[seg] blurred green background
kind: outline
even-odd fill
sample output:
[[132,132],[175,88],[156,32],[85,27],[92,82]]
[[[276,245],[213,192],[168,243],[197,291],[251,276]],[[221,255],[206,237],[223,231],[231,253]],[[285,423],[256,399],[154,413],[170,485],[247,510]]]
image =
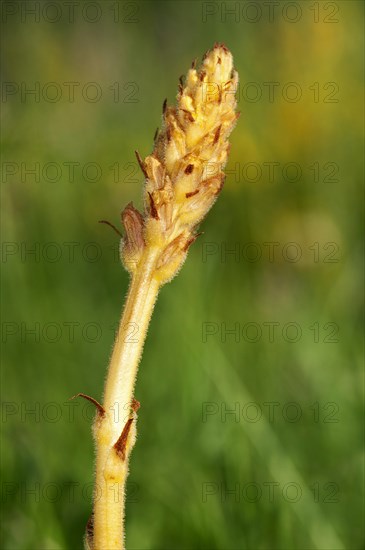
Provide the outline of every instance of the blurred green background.
[[136,169],[134,148],[144,156],[151,152],[153,135],[160,122],[163,98],[174,101],[179,76],[217,40],[231,48],[240,77],[239,108],[243,114],[234,132],[224,191],[202,226],[203,236],[195,243],[178,278],[162,289],[154,314],[139,373],[135,396],[141,403],[138,424],[139,437],[132,456],[127,505],[127,547],[131,549],[363,549],[362,346],[362,243],[363,111],[363,2],[103,2],[75,2],[74,13],[67,2],[3,2],[2,87],[3,306],[2,317],[3,381],[2,430],[2,549],[81,549],[85,525],[90,514],[93,476],[92,406],[67,400],[79,391],[101,400],[107,364],[129,279],[117,259],[118,235],[96,222],[105,218],[119,226],[120,210],[131,200],[141,207],[142,175]]

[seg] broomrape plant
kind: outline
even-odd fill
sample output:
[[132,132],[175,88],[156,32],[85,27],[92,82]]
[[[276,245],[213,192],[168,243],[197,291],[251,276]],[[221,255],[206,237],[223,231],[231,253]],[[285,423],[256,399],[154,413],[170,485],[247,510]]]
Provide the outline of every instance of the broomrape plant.
[[[150,319],[159,289],[177,274],[185,260],[190,246],[198,236],[197,227],[212,206],[223,187],[224,177],[223,169],[226,163],[229,151],[228,139],[237,119],[235,92],[238,82],[237,72],[233,68],[232,55],[223,44],[216,44],[204,57],[200,70],[196,70],[194,61],[184,80],[180,78],[176,108],[163,103],[163,123],[161,131],[156,133],[153,152],[143,160],[136,151],[137,158],[145,179],[143,194],[145,210],[141,214],[130,202],[122,212],[122,220],[125,230],[120,249],[122,263],[131,275],[130,286],[110,362],[105,388],[103,405],[83,393],[79,395],[92,401],[98,407],[93,429],[96,445],[96,484],[93,513],[86,528],[85,547],[90,550],[120,550],[124,548],[124,524],[125,490],[129,458],[136,439],[136,423],[139,404],[133,397],[138,366]],[[138,341],[125,339],[126,331],[131,326],[138,326]],[[127,418],[120,411],[129,411]]]

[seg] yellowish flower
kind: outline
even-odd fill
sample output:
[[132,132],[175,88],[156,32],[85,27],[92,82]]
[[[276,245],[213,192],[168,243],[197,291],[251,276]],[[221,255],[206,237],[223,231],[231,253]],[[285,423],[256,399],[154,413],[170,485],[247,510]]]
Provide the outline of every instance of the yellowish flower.
[[206,53],[199,71],[193,66],[188,72],[184,84],[181,78],[176,107],[163,105],[163,127],[156,137],[153,152],[143,160],[136,154],[146,180],[144,191],[145,212],[143,216],[130,203],[123,212],[122,219],[126,232],[121,251],[124,265],[132,274],[137,269],[143,255],[149,249],[159,249],[154,275],[161,284],[173,279],[185,260],[189,246],[197,237],[196,228],[212,206],[222,188],[224,180],[224,169],[229,151],[228,139],[237,119],[235,92],[238,84],[238,74],[233,68],[232,55],[224,45],[216,44],[213,49]]

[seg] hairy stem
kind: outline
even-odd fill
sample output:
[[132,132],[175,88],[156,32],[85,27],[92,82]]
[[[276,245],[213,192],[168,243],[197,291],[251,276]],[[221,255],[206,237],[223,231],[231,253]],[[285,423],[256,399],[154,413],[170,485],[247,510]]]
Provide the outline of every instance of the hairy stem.
[[132,276],[131,284],[112,355],[105,390],[103,406],[85,394],[78,394],[94,402],[98,411],[94,429],[97,450],[94,507],[94,519],[87,524],[86,548],[93,550],[124,550],[124,499],[129,457],[136,438],[136,414],[139,404],[134,398],[134,389],[138,366],[154,305],[160,286],[172,280],[184,263],[190,246],[198,236],[197,227],[212,206],[223,187],[225,166],[229,150],[228,138],[237,120],[235,93],[239,78],[233,67],[232,55],[224,44],[215,44],[212,50],[206,52],[201,68],[197,72],[194,61],[185,79],[180,81],[176,108],[163,103],[163,122],[161,130],[155,137],[153,152],[144,159],[136,152],[138,162],[145,177],[143,214],[129,202],[121,214],[125,231],[121,245],[121,261]]
[[153,309],[159,288],[159,283],[154,277],[157,251],[149,247],[132,277],[127,299],[121,319],[111,358],[105,389],[103,407],[106,413],[96,419],[94,430],[97,448],[96,463],[96,481],[94,505],[94,521],[92,548],[96,550],[120,550],[124,548],[124,523],[125,485],[128,472],[128,459],[134,443],[136,434],[135,413],[133,409],[134,389],[138,366]]

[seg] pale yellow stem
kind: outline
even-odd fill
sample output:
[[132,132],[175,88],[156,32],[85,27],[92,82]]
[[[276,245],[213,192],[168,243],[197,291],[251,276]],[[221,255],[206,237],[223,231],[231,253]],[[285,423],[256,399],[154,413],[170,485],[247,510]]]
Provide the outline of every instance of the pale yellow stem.
[[119,456],[114,446],[120,437],[130,415],[138,366],[153,309],[159,289],[159,283],[154,277],[156,259],[159,253],[158,249],[147,248],[132,279],[111,358],[105,389],[103,406],[106,414],[103,418],[97,417],[94,428],[97,449],[96,462],[96,482],[94,502],[94,526],[92,548],[96,550],[124,550],[124,522],[125,484],[128,473],[128,459],[135,440],[136,428],[133,420],[127,442],[124,457]]

